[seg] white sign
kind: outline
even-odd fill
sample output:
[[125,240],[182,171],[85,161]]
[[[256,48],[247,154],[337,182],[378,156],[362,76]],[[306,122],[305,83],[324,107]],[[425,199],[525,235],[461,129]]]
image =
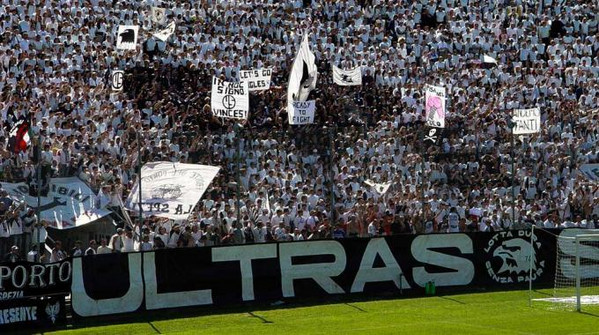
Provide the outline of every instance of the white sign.
[[514,123],[513,134],[529,134],[536,133],[540,132],[540,110],[537,108],[532,108],[530,109],[517,109],[513,110],[513,121]]
[[427,125],[431,127],[444,128],[445,124],[445,116],[446,110],[445,101],[445,88],[443,87],[429,85],[425,85],[425,112]]
[[239,75],[240,81],[244,81],[248,83],[249,92],[250,91],[269,90],[271,81],[272,69],[270,68],[264,68],[266,69],[246,70],[240,70]]
[[111,74],[111,87],[113,91],[122,91],[123,89],[124,71],[120,70],[113,70]]
[[157,32],[153,33],[153,36],[159,39],[164,42],[174,33],[176,26],[174,21],[173,21],[164,29]]
[[580,168],[581,172],[589,179],[596,182],[599,182],[599,164],[584,164],[580,166]]
[[[99,209],[95,209],[95,201],[96,195],[87,184],[75,177],[68,178],[52,178],[50,182],[48,194],[41,197],[40,207],[41,219],[47,221],[53,227],[59,229],[67,229],[77,227],[97,220],[109,214],[110,210]],[[9,194],[11,198],[26,202],[31,207],[37,209],[37,195],[33,196],[29,194],[29,188],[26,183],[8,183],[2,182],[2,186]]]
[[162,25],[166,23],[166,9],[158,7],[152,7],[151,10],[151,17],[152,21],[160,25]]
[[211,107],[214,116],[219,117],[239,119],[248,119],[249,103],[249,97],[248,82],[243,82],[237,83],[224,81],[216,77],[213,77],[211,97]]
[[292,113],[289,118],[289,124],[294,125],[312,124],[314,121],[315,103],[314,99],[309,101],[297,101],[293,102],[293,106]]
[[293,103],[296,101],[306,101],[310,92],[315,89],[318,73],[315,62],[315,55],[310,51],[308,40],[308,35],[306,34],[303,39],[299,50],[293,64],[289,79],[287,97],[287,108],[289,123],[291,124],[294,111]]
[[385,195],[388,191],[391,185],[391,182],[383,183],[377,183],[369,179],[368,179],[363,182],[367,185],[370,186],[372,190],[373,190],[380,195]]
[[362,85],[362,78],[361,67],[357,67],[353,69],[349,70],[343,70],[339,68],[334,65],[332,65],[334,83],[341,86],[357,86]]
[[[165,162],[152,162],[144,165],[141,170],[141,179],[142,199],[141,204],[143,216],[150,216],[165,217],[175,220],[185,220],[192,213],[193,209],[219,171],[220,167],[192,164]],[[135,212],[139,212],[139,184],[135,183],[126,202],[125,207]]]
[[124,50],[135,50],[136,48],[138,36],[139,26],[135,25],[119,25],[116,40],[116,48]]

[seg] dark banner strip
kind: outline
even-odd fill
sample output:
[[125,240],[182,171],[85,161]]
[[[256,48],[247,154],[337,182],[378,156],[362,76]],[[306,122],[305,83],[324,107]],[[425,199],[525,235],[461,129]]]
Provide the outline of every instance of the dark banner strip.
[[70,292],[71,280],[71,260],[65,260],[60,262],[48,264],[39,264],[26,262],[6,263],[0,263],[0,301],[32,297],[60,294],[67,294]]
[[0,302],[0,330],[30,328],[41,328],[48,329],[55,326],[66,324],[66,318],[65,301],[64,296],[57,296],[34,299],[19,299],[8,301],[4,301]]

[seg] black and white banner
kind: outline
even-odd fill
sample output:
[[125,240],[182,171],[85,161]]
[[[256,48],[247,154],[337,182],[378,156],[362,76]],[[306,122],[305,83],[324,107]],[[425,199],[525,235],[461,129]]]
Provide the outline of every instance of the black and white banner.
[[111,73],[111,89],[114,91],[122,91],[123,89],[124,75],[124,71],[120,70],[113,70]]
[[255,91],[266,90],[270,89],[272,70],[271,68],[262,68],[264,69],[246,70],[240,70],[239,77],[241,82],[247,82],[249,91]]
[[153,252],[103,255],[73,259],[72,300],[73,311],[81,317],[188,306],[236,304],[248,301],[274,301],[291,298],[319,297],[326,295],[361,293],[398,293],[402,290],[420,290],[430,281],[434,281],[439,291],[449,292],[456,287],[512,288],[526,285],[529,277],[530,255],[534,255],[532,280],[536,283],[551,283],[555,269],[556,241],[555,235],[537,230],[531,242],[531,230],[490,233],[403,235],[369,239],[350,239],[254,244],[217,247],[166,249]]
[[309,48],[308,35],[305,34],[301,43],[300,48],[293,63],[289,79],[287,97],[287,108],[289,123],[292,124],[292,116],[294,112],[294,108],[293,103],[297,101],[306,101],[311,91],[316,88],[317,77],[318,73],[315,61],[315,56]]
[[[220,167],[203,165],[166,162],[151,162],[144,165],[141,170],[142,181],[141,204],[143,215],[147,217],[152,215],[160,217],[165,217],[175,220],[186,220],[195,206],[219,171]],[[125,204],[126,208],[136,212],[139,211],[140,202],[139,197],[139,184],[135,183]]]
[[343,70],[339,68],[332,64],[333,79],[335,84],[342,86],[357,86],[362,85],[362,78],[361,67],[357,67],[349,70]]
[[513,133],[514,135],[523,134],[529,134],[536,133],[540,132],[540,112],[539,108],[532,108],[528,109],[517,109],[513,110],[513,116],[512,114],[514,124]]
[[151,10],[151,18],[152,22],[156,23],[159,25],[163,25],[165,24],[167,19],[166,14],[166,9],[164,8],[156,7],[152,7]]
[[[75,177],[67,178],[52,178],[49,187],[47,194],[42,194],[40,207],[41,215],[41,219],[48,221],[51,226],[58,229],[67,229],[81,226],[99,219],[110,214],[108,210],[95,208],[95,201],[96,195],[86,183]],[[3,182],[2,187],[9,193],[10,197],[18,201],[24,201],[32,208],[37,209],[37,194],[30,192],[29,186],[25,183],[7,183]]]
[[6,330],[10,329],[23,331],[23,329],[40,328],[47,330],[54,326],[63,326],[66,322],[66,317],[65,300],[64,296],[56,296],[39,299],[22,299],[14,301],[0,302],[0,330]]
[[175,31],[176,26],[174,21],[171,21],[166,28],[161,30],[154,33],[153,32],[153,36],[160,40],[164,42],[168,41],[167,40]]
[[298,125],[311,124],[314,122],[315,104],[314,99],[309,101],[299,101],[293,102],[293,106],[292,113],[289,118],[289,124],[294,125]]
[[136,50],[137,42],[138,38],[139,26],[137,25],[119,25],[116,38],[116,48],[123,50]]
[[225,81],[213,76],[211,98],[211,107],[213,115],[217,117],[240,119],[248,119],[249,103],[249,96],[248,81],[243,81],[238,83]]
[[43,264],[24,262],[18,262],[14,263],[8,262],[0,263],[0,301],[22,299],[47,295],[66,294],[70,293],[72,265],[70,260],[65,260],[60,262]]

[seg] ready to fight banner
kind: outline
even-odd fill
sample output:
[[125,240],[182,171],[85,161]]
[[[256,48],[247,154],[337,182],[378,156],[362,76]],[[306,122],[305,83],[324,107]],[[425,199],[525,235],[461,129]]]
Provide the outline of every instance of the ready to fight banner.
[[320,297],[327,295],[362,293],[373,294],[399,292],[403,290],[421,290],[430,281],[434,281],[438,289],[448,291],[458,287],[512,288],[527,285],[529,278],[530,254],[534,255],[532,277],[534,283],[551,283],[555,269],[556,237],[544,231],[537,231],[531,241],[531,230],[519,230],[490,233],[472,233],[405,235],[368,239],[350,239],[271,243],[195,248],[167,249],[142,253],[96,255],[73,259],[72,292],[73,313],[81,317],[188,306],[234,304],[249,301],[274,301],[290,298]]

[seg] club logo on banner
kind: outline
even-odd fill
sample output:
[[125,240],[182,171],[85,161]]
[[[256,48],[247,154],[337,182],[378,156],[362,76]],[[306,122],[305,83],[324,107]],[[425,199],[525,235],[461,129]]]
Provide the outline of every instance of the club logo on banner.
[[308,40],[308,35],[305,34],[296,57],[293,64],[289,79],[287,97],[287,104],[288,120],[290,124],[294,124],[292,118],[294,114],[294,108],[293,103],[296,101],[307,101],[309,94],[316,86],[318,72],[315,62],[315,55],[310,51]]
[[272,69],[270,68],[264,68],[266,69],[248,70],[240,70],[239,75],[240,81],[249,83],[248,84],[249,91],[269,90],[271,81]]
[[239,83],[223,81],[216,77],[213,77],[211,97],[211,107],[214,116],[219,117],[239,119],[248,119],[249,103],[249,97],[248,82],[241,82]]
[[531,253],[536,256],[532,263],[533,267],[533,281],[543,274],[545,266],[545,261],[538,259],[539,251],[542,246],[541,242],[537,240],[536,236],[533,237],[533,243],[530,243],[531,231],[520,230],[516,231],[510,231],[495,233],[489,240],[484,250],[487,254],[489,260],[485,261],[485,266],[490,277],[495,281],[501,283],[517,283],[529,281],[530,271],[530,257]]
[[139,26],[135,25],[119,25],[116,40],[117,41],[116,46],[117,49],[126,50],[135,50],[136,48],[138,36]]
[[362,85],[362,78],[361,67],[357,67],[353,69],[349,70],[343,70],[339,68],[334,65],[332,65],[334,83],[341,86],[357,86]]
[[444,87],[435,86],[429,85],[425,85],[425,112],[427,125],[431,127],[444,128],[445,124],[445,112],[446,114],[445,98],[446,96]]
[[513,124],[514,122],[513,134],[529,134],[536,133],[540,132],[540,112],[539,108],[532,108],[530,109],[517,109],[513,110]]
[[[142,199],[141,203],[143,216],[152,216],[165,217],[176,220],[185,220],[191,213],[195,205],[200,199],[218,172],[221,167],[192,164],[165,162],[152,162],[144,165],[141,170],[142,182]],[[126,202],[125,207],[135,212],[139,211],[139,184],[136,182]]]
[[[87,184],[75,177],[69,178],[52,178],[50,184],[48,192],[41,197],[41,218],[48,221],[54,228],[61,229],[65,229],[77,227],[97,220],[109,214],[111,211],[94,208],[96,195]],[[37,194],[29,192],[29,186],[25,183],[4,183],[3,181],[2,186],[14,200],[24,201],[32,208],[37,209]]]
[[111,87],[113,91],[122,91],[123,89],[124,71],[120,70],[113,70],[111,74]]
[[174,33],[176,26],[174,21],[173,21],[164,29],[157,32],[153,33],[153,36],[159,39],[164,42]]
[[166,9],[158,7],[152,7],[151,10],[151,15],[152,21],[160,25],[162,25],[166,23]]
[[294,125],[312,124],[314,121],[315,103],[314,99],[309,101],[299,101],[293,102],[292,114],[289,119],[289,124]]

